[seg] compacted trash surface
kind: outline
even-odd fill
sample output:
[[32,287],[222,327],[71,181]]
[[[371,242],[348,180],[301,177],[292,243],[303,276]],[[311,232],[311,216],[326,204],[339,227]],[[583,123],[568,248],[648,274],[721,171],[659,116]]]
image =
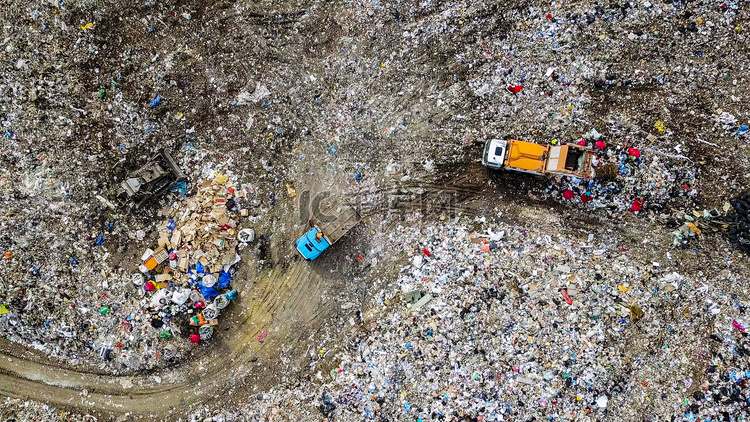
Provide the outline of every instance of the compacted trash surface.
[[[149,1],[142,2],[19,0],[0,7],[0,367],[0,419],[10,421],[595,421],[744,421],[750,419],[750,300],[748,296],[750,240],[750,92],[748,84],[750,1],[501,2],[497,1]],[[546,148],[572,144],[591,150],[594,175],[591,179],[490,169],[481,165],[485,144],[492,139],[530,141]],[[326,227],[343,208],[355,210],[360,221],[313,261],[303,259],[294,242],[313,227]]]

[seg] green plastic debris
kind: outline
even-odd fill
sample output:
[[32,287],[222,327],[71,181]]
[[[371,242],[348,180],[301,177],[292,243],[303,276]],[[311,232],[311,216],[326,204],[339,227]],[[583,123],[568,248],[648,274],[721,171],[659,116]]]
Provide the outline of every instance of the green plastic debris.
[[171,332],[167,330],[164,330],[159,333],[160,337],[164,339],[168,339],[172,337],[172,336]]
[[112,309],[108,306],[104,306],[100,308],[98,312],[103,315],[104,315],[108,314],[111,310]]
[[99,97],[100,99],[104,99],[106,96],[106,90],[103,88],[102,87],[99,91]]

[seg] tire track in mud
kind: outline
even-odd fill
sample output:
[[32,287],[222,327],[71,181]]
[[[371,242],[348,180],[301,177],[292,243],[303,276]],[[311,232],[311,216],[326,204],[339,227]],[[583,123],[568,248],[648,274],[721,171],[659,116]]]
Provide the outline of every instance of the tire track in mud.
[[[325,285],[319,274],[305,267],[306,261],[300,261],[290,267],[290,271],[280,274],[272,268],[254,287],[264,290],[253,299],[249,291],[250,303],[237,302],[229,317],[236,320],[245,330],[234,330],[243,334],[232,337],[221,337],[230,353],[214,349],[208,352],[213,357],[199,355],[197,359],[157,373],[165,378],[178,378],[176,382],[167,381],[150,386],[153,381],[149,376],[120,376],[89,374],[72,370],[61,370],[52,363],[46,364],[15,356],[0,355],[0,394],[10,397],[26,398],[50,404],[59,408],[97,415],[107,419],[127,412],[159,419],[174,419],[173,413],[185,414],[191,407],[215,398],[221,391],[224,381],[236,373],[237,365],[258,357],[271,359],[283,344],[279,344],[282,336],[269,335],[263,344],[257,342],[257,335],[281,317],[299,316],[278,325],[293,334],[317,330],[317,324],[323,321],[333,307],[318,306],[321,296],[307,293],[304,287]],[[242,310],[238,306],[253,310],[249,317],[239,316]],[[182,374],[175,377],[165,374],[174,370]],[[295,305],[282,306],[286,299]],[[277,377],[272,374],[266,374],[269,381]],[[260,380],[263,375],[257,374],[252,377]],[[133,384],[133,388],[124,388],[129,383]],[[186,401],[192,404],[186,407]]]

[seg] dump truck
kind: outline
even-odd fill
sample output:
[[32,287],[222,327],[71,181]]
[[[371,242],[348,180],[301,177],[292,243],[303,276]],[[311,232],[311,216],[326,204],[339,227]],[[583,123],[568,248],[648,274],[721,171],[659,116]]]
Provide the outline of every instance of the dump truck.
[[319,213],[319,217],[315,217],[310,221],[311,228],[296,241],[295,245],[297,250],[306,260],[310,261],[315,259],[323,252],[340,239],[361,221],[361,218],[357,211],[350,205],[342,203],[329,208],[324,211]]
[[128,176],[125,180],[121,182],[117,200],[122,204],[130,202],[138,205],[142,204],[150,198],[163,193],[171,189],[180,182],[187,182],[187,177],[165,149],[160,151],[158,155],[148,163]]
[[577,144],[555,145],[544,145],[516,140],[509,140],[493,139],[486,142],[482,162],[484,166],[493,169],[503,169],[540,175],[552,174],[589,179],[596,177],[593,164],[594,154],[592,149]]

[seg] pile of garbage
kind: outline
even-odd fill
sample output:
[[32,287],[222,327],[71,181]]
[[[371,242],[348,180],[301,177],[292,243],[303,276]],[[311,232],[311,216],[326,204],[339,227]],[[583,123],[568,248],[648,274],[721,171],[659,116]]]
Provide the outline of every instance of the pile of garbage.
[[[190,334],[190,341],[194,343],[211,338],[220,313],[238,294],[230,285],[235,265],[241,261],[237,249],[254,240],[254,230],[243,227],[238,220],[249,212],[241,206],[247,192],[234,186],[227,176],[218,173],[214,179],[199,184],[196,195],[164,208],[160,214],[165,220],[159,232],[157,243],[145,251],[141,258],[140,272],[132,276],[133,283],[140,287],[140,296],[147,296],[148,306],[133,312],[123,321],[124,325],[147,321],[153,329],[160,330],[161,338],[171,338],[173,332],[180,332],[173,321],[174,316],[188,314],[191,326],[197,327],[198,332]],[[165,357],[172,357],[174,352],[165,348]]]
[[[0,301],[0,330],[6,338],[75,364],[85,361],[98,363],[101,369],[130,371],[164,365],[180,357],[189,344],[210,338],[219,322],[219,314],[238,294],[230,285],[240,259],[238,251],[254,240],[254,231],[240,222],[249,212],[251,186],[236,187],[230,178],[219,173],[197,186],[195,195],[180,199],[177,195],[162,197],[169,204],[157,213],[160,220],[153,244],[142,253],[135,272],[127,272],[124,267],[110,268],[107,260],[113,250],[108,248],[112,239],[129,239],[132,243],[144,241],[146,230],[123,227],[122,220],[113,219],[105,224],[104,230],[89,232],[85,239],[75,244],[75,255],[69,259],[69,269],[60,268],[54,260],[46,263],[32,263],[29,271],[19,272],[20,276],[5,280],[5,300]],[[8,266],[24,266],[14,252],[6,252],[5,261]],[[90,254],[94,259],[84,260]]]
[[[692,165],[687,157],[665,153],[654,148],[648,151],[648,158],[642,157],[640,149],[625,144],[612,146],[607,144],[608,139],[594,129],[585,137],[571,142],[594,149],[596,153],[593,164],[596,171],[596,178],[588,180],[572,177],[554,176],[550,181],[545,191],[547,197],[574,203],[585,204],[587,209],[605,208],[613,213],[625,210],[636,212],[648,209],[661,210],[665,204],[673,204],[682,199],[695,199],[698,194],[697,183],[698,169]],[[553,143],[560,142],[555,139]]]

